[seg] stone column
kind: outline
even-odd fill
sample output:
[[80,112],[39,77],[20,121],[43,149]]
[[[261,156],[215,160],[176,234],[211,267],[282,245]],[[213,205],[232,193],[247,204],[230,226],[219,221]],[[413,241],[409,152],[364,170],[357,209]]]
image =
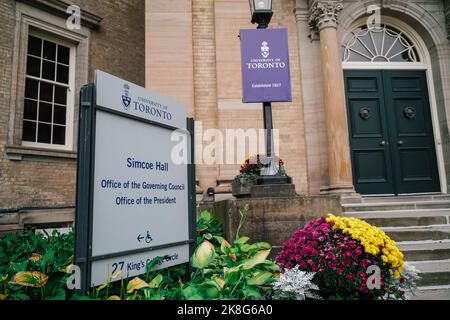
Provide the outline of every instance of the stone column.
[[444,4],[446,20],[447,34],[448,39],[450,39],[450,0],[445,0]]
[[[196,130],[197,154],[197,162],[202,155],[198,153],[203,151],[198,147],[203,144],[199,143],[200,135],[211,129],[218,129],[218,112],[217,89],[216,52],[215,23],[215,11],[214,0],[192,0],[193,44],[194,80],[195,119],[197,123],[197,129],[201,128],[201,130]],[[199,186],[205,193],[209,187],[215,188],[217,186],[218,170],[218,165],[213,165],[197,164],[196,169],[199,182]],[[202,147],[209,144],[212,142],[205,142]]]
[[354,193],[350,152],[348,126],[346,114],[346,104],[344,96],[343,73],[341,61],[341,56],[337,36],[338,13],[343,9],[342,0],[314,0],[310,7],[310,25],[313,30],[318,30],[320,38],[321,63],[323,78],[323,94],[326,123],[328,146],[329,186],[323,189],[324,192],[341,194],[346,193]]

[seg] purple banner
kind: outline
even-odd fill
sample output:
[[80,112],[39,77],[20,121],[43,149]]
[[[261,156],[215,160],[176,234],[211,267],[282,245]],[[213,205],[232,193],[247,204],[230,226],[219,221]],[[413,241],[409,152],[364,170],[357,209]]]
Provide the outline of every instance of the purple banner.
[[243,90],[243,102],[248,103],[271,102],[292,102],[289,56],[288,39],[287,29],[245,29],[240,31]]

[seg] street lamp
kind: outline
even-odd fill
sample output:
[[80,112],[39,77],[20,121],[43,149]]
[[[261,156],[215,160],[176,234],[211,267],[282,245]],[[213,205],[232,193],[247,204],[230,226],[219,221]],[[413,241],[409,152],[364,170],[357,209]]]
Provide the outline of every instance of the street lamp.
[[249,0],[251,13],[252,15],[252,21],[250,21],[254,24],[257,23],[258,25],[258,29],[263,29],[267,28],[270,22],[273,15],[272,6],[272,0]]
[[[274,150],[273,131],[272,110],[272,106],[270,101],[263,102],[264,122],[264,127],[266,131],[266,153],[267,161],[266,165],[267,167],[265,171],[257,181],[258,186],[259,185],[291,184],[293,180],[289,177],[279,175],[279,169]],[[249,0],[252,19],[251,21],[253,24],[258,23],[258,29],[267,29],[271,20],[273,15],[272,6],[272,0]]]

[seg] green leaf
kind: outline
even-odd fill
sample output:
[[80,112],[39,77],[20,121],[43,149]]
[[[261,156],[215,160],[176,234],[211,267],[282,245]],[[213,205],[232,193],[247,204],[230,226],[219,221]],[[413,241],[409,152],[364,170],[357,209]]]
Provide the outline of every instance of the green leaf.
[[245,244],[251,239],[247,237],[241,237],[234,242],[234,243],[236,246],[240,246]]
[[218,298],[220,294],[218,289],[215,287],[210,287],[206,289],[205,294],[206,292],[206,297],[211,300],[216,299]]
[[182,296],[187,300],[201,300],[203,299],[198,299],[195,297],[199,296],[202,298],[200,294],[198,289],[192,285],[188,285],[183,289],[182,290]]
[[248,270],[253,268],[257,265],[265,262],[271,251],[272,250],[262,250],[260,251],[259,251],[253,256],[245,262],[243,263],[242,267],[244,270]]
[[273,275],[271,272],[263,271],[259,271],[261,272],[257,272],[256,275],[251,278],[247,280],[247,284],[253,286],[262,286],[267,284],[268,283],[273,282]]
[[159,287],[161,284],[163,280],[163,275],[161,274],[157,275],[149,284],[149,288],[153,288],[154,289],[159,288]]
[[213,261],[215,257],[215,247],[208,241],[204,241],[196,250],[191,258],[191,263],[192,267],[199,269],[203,269],[209,266]]
[[211,214],[207,211],[202,211],[200,214],[200,218],[208,222],[212,219],[212,218]]
[[151,262],[147,264],[146,269],[148,272],[152,271],[153,268],[158,264],[166,258],[164,257],[159,257],[161,256],[154,258]]
[[46,298],[46,300],[55,301],[64,301],[66,298],[66,294],[65,290],[61,288],[57,288],[55,294],[51,297]]
[[140,278],[136,277],[128,283],[127,288],[127,292],[131,294],[132,292],[140,290],[144,288],[149,288],[149,284],[148,284]]
[[47,284],[48,280],[48,276],[38,272],[20,272],[16,274],[15,274],[12,279],[9,283],[12,286],[20,286],[24,287],[41,288],[43,287]]
[[270,271],[275,272],[279,272],[280,270],[280,266],[277,264],[267,260],[266,262],[259,264],[258,263],[258,268],[261,269]]
[[260,292],[257,288],[250,286],[245,286],[242,291],[246,299],[252,298],[255,299],[262,299],[262,296]]
[[224,268],[224,275],[226,284],[231,285],[229,284],[234,284],[238,281],[240,276],[241,267],[240,265],[232,268]]

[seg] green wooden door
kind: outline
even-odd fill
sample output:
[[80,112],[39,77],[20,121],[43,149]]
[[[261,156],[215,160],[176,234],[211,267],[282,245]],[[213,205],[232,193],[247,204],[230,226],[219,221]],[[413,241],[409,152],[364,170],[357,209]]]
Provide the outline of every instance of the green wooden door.
[[346,71],[345,77],[348,117],[350,134],[354,182],[357,192],[368,195],[373,194],[402,194],[436,192],[440,191],[436,154],[425,72],[419,71]]

